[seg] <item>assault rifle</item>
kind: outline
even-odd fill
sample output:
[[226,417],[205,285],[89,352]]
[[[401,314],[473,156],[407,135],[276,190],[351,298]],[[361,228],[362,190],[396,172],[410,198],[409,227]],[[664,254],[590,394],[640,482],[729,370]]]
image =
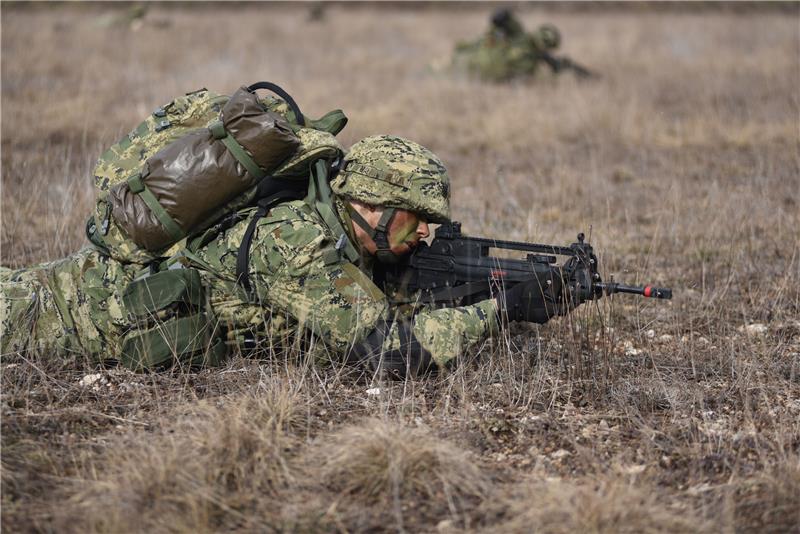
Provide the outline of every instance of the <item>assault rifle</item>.
[[600,78],[599,74],[596,73],[577,63],[566,57],[562,57],[558,58],[543,50],[541,50],[536,52],[538,58],[545,62],[552,70],[553,72],[557,74],[565,70],[572,70],[580,78],[588,79],[589,78]]
[[[470,304],[493,297],[497,290],[536,278],[544,287],[556,277],[562,280],[563,298],[571,309],[584,302],[617,293],[635,294],[658,299],[672,299],[672,289],[647,286],[632,286],[603,281],[598,271],[598,262],[591,245],[585,241],[584,233],[578,234],[577,241],[567,247],[464,236],[461,232],[461,223],[453,222],[439,226],[430,245],[421,242],[416,250],[400,264],[386,268],[375,277],[379,285],[398,289],[409,295],[414,294],[414,302],[440,307],[451,307]],[[526,259],[513,259],[490,256],[490,249],[501,249],[526,253]],[[565,258],[559,265],[558,257]]]

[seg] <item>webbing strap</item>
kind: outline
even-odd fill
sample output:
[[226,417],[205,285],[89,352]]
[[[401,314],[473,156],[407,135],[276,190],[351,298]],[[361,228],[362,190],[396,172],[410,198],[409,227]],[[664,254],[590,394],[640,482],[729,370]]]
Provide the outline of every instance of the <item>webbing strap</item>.
[[386,207],[380,218],[375,228],[376,231],[387,233],[390,222],[394,215],[396,210],[390,207]]
[[302,198],[302,192],[294,190],[282,190],[267,197],[259,200],[257,210],[250,221],[241,242],[237,252],[236,273],[236,280],[249,295],[251,295],[252,288],[249,277],[250,250],[254,234],[258,221],[267,214],[273,206],[281,201],[290,200],[297,200]]
[[314,207],[330,230],[341,239],[344,235],[342,250],[350,262],[357,263],[360,259],[360,255],[353,245],[335,213],[333,209],[333,202],[329,183],[328,182],[328,172],[327,163],[320,159],[316,163],[309,182],[309,193],[306,199]]
[[172,239],[176,242],[182,239],[186,235],[178,224],[166,211],[149,188],[145,185],[141,175],[137,174],[128,178],[127,182],[131,192],[140,196],[147,206],[156,217],[168,233]]
[[221,140],[234,157],[238,160],[252,176],[259,180],[266,176],[266,172],[257,164],[246,150],[224,129],[224,124],[220,121],[216,121],[208,127],[215,139]]
[[383,251],[391,253],[388,238],[388,229],[394,216],[397,212],[396,208],[386,207],[378,222],[374,228],[370,227],[368,222],[354,209],[349,210],[351,218],[362,228],[375,243],[377,250],[376,254]]
[[74,322],[68,305],[58,284],[58,278],[52,270],[47,275],[48,283],[53,300],[62,318],[64,326],[64,330],[75,349],[82,349]]
[[315,129],[327,131],[333,135],[337,135],[345,126],[347,124],[348,120],[342,111],[337,109],[329,112],[321,118],[316,120],[311,121],[312,125]]
[[350,216],[353,221],[357,224],[367,233],[370,238],[374,238],[376,232],[375,228],[370,227],[369,223],[360,215],[357,210],[353,209],[348,210]]
[[401,187],[407,190],[409,179],[408,174],[396,171],[386,171],[367,164],[357,163],[351,160],[347,162],[347,172],[352,173],[359,174],[369,178],[381,181],[393,186]]
[[176,268],[185,267],[187,263],[206,271],[221,279],[228,280],[233,279],[201,258],[194,252],[185,248],[158,266],[159,271]]

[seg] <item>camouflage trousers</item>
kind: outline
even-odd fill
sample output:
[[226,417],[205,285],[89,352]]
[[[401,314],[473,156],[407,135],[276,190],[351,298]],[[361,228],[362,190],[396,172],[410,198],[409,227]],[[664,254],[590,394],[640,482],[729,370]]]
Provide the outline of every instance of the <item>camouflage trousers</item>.
[[16,352],[33,351],[88,354],[99,360],[118,354],[120,333],[127,327],[125,315],[119,299],[122,288],[130,282],[141,267],[123,265],[102,255],[96,249],[86,248],[67,258],[18,270],[3,268],[0,273],[0,349],[3,355]]
[[[124,291],[143,269],[142,265],[121,263],[92,248],[86,248],[66,258],[17,270],[0,267],[0,353],[4,356],[32,351],[37,353],[85,356],[93,363],[108,363],[117,362],[137,368],[144,366],[130,364],[125,357],[125,342],[136,327],[123,302]],[[209,313],[227,336],[226,343],[230,350],[242,350],[257,343],[259,349],[280,350],[304,341],[295,322],[281,315],[274,317],[267,306],[252,304],[238,297],[236,285],[203,273],[203,282],[209,297]]]

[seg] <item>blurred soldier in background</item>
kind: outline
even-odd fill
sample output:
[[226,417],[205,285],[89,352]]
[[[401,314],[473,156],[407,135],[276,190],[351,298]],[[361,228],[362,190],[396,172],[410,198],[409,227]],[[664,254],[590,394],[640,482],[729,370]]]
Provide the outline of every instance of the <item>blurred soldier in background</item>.
[[[32,350],[86,354],[98,362],[118,362],[135,369],[156,368],[178,362],[188,364],[218,364],[231,354],[284,347],[313,338],[338,359],[402,377],[447,365],[501,328],[500,301],[509,320],[544,322],[557,313],[560,287],[542,289],[538,281],[519,284],[495,298],[457,308],[400,310],[371,280],[375,262],[392,263],[411,252],[429,233],[429,224],[450,221],[450,180],[442,161],[426,148],[397,136],[372,136],[355,143],[343,159],[328,166],[330,175],[314,187],[331,187],[317,193],[318,203],[304,199],[283,201],[258,215],[252,207],[240,211],[238,221],[201,239],[186,252],[160,266],[157,273],[142,272],[142,266],[115,261],[98,247],[86,248],[66,259],[16,271],[0,271],[0,316],[3,354]],[[253,239],[246,271],[248,281],[244,289],[237,276],[237,250],[244,239]]]
[[509,9],[499,9],[492,15],[489,29],[485,35],[474,41],[458,44],[455,49],[452,64],[457,69],[464,69],[470,74],[487,81],[502,82],[517,78],[533,77],[545,63],[553,73],[559,73],[565,70],[571,70],[581,77],[590,77],[594,74],[565,57],[559,58],[552,56],[551,52],[560,46],[561,39],[560,33],[556,27],[550,24],[544,24],[533,32],[525,32],[521,23]]

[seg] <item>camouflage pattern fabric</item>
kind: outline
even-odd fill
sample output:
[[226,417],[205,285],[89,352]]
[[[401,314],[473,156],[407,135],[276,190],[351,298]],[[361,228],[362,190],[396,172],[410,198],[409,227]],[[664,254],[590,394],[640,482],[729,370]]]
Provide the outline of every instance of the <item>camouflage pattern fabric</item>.
[[[194,261],[200,266],[213,314],[225,329],[228,343],[233,347],[242,347],[248,339],[256,339],[260,347],[282,347],[298,339],[297,332],[311,333],[341,358],[379,325],[396,318],[400,312],[372,282],[367,262],[363,262],[366,273],[351,263],[339,260],[334,248],[335,238],[314,210],[301,200],[278,205],[258,223],[251,251],[250,275],[257,293],[249,298],[235,282],[236,252],[249,221],[248,217],[217,236],[194,253]],[[139,266],[126,266],[92,249],[86,249],[64,260],[17,271],[3,270],[0,287],[3,353],[30,350],[81,352],[96,360],[117,359],[123,334],[130,325],[119,299],[120,294],[137,273]],[[421,309],[413,316],[413,333],[438,365],[443,366],[498,329],[494,300],[488,300],[475,305],[452,309]],[[393,327],[384,341],[385,350],[396,349],[402,344],[397,328]]]
[[270,174],[277,178],[295,178],[307,175],[309,169],[313,162],[320,159],[333,160],[344,152],[334,135],[328,132],[309,128],[298,128],[296,132],[301,144],[294,154]]
[[[108,148],[100,157],[93,171],[97,199],[93,215],[94,223],[91,227],[92,241],[103,246],[111,256],[123,262],[145,264],[159,257],[171,256],[183,248],[184,242],[179,242],[163,250],[152,252],[138,246],[119,225],[112,215],[109,194],[110,189],[140,171],[147,160],[168,145],[193,131],[205,128],[219,119],[220,113],[229,98],[205,89],[201,89],[178,97],[157,109],[117,143]],[[268,96],[258,100],[266,108],[287,118],[301,143],[293,155],[270,174],[283,179],[304,179],[312,162],[320,159],[333,160],[342,154],[343,150],[333,134],[320,128],[325,124],[306,117],[309,127],[299,127],[288,104],[280,99]],[[251,201],[256,190],[252,189],[231,200],[220,212],[237,209]]]
[[493,23],[485,35],[472,42],[459,43],[454,50],[452,65],[455,70],[464,70],[471,75],[487,81],[500,82],[508,81],[515,78],[532,77],[539,73],[543,62],[539,55],[543,51],[550,51],[560,44],[560,34],[553,25],[547,24],[532,32],[525,32],[520,22],[511,14],[509,19],[500,28]]
[[124,262],[145,263],[169,252],[152,253],[136,245],[124,231],[118,227],[111,213],[111,205],[108,201],[109,192],[112,187],[139,171],[146,160],[167,145],[193,130],[206,127],[217,118],[228,97],[202,89],[177,98],[157,109],[134,129],[117,143],[108,148],[100,157],[93,171],[97,200],[94,212],[95,229],[114,257]]
[[[345,261],[331,261],[335,238],[315,212],[301,200],[278,205],[259,223],[251,252],[251,274],[257,294],[254,303],[249,303],[231,293],[232,275],[235,271],[235,251],[245,230],[247,220],[221,235],[198,252],[199,257],[221,275],[209,281],[215,314],[227,329],[230,337],[240,337],[246,331],[257,332],[260,338],[266,332],[279,333],[279,327],[262,323],[264,309],[271,321],[280,318],[282,327],[301,328],[311,331],[339,354],[345,354],[351,346],[361,341],[381,323],[395,319],[400,312],[371,281],[371,274]],[[498,329],[494,300],[456,309],[420,310],[414,317],[414,333],[439,366],[443,366]],[[400,344],[399,334],[393,329],[385,341],[385,350],[391,350]]]
[[353,145],[345,158],[345,167],[331,183],[332,190],[341,197],[358,200],[372,205],[407,209],[425,215],[429,222],[437,223],[448,222],[450,218],[449,193],[450,179],[442,162],[431,151],[412,141],[394,136],[380,135],[365,138]]
[[120,336],[129,325],[120,300],[121,291],[132,279],[138,267],[125,266],[93,249],[87,248],[67,258],[16,271],[3,269],[0,273],[0,348],[3,354],[33,350],[45,352],[89,354],[96,359],[112,358],[119,353]]

